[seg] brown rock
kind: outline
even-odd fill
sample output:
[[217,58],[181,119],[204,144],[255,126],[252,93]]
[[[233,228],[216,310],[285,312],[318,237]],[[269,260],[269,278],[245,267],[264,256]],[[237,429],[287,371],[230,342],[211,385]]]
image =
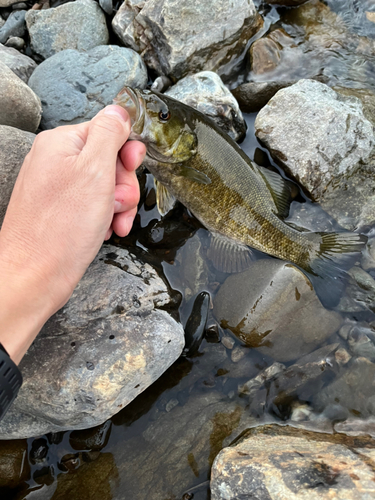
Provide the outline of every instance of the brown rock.
[[28,449],[26,440],[15,440],[13,441],[4,441],[0,442],[0,488],[14,488],[24,481],[28,480],[30,477],[30,468],[27,456],[27,451]]

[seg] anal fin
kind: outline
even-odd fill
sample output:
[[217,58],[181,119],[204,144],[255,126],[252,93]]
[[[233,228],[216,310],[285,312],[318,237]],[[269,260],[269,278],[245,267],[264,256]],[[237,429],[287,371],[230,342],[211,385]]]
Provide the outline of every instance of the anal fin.
[[252,259],[252,251],[249,247],[217,233],[211,233],[211,240],[207,255],[217,270],[227,273],[236,273],[244,271],[250,266]]

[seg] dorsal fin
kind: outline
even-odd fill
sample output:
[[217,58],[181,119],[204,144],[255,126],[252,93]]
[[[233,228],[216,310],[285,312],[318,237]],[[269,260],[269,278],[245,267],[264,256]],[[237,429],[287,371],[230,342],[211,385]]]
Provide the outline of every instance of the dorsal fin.
[[260,174],[267,186],[271,194],[275,204],[277,211],[278,215],[283,218],[288,216],[289,212],[290,204],[292,199],[291,194],[291,190],[286,180],[282,178],[279,174],[269,170],[263,167],[258,166],[258,170]]

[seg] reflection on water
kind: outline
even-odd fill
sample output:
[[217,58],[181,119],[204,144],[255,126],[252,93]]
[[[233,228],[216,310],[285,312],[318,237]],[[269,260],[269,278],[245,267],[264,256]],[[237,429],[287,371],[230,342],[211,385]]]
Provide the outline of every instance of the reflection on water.
[[[209,333],[202,342],[198,354],[190,358],[180,358],[162,377],[107,423],[94,429],[56,434],[28,440],[26,461],[26,442],[15,442],[15,451],[4,451],[19,476],[19,486],[11,490],[0,489],[2,499],[78,500],[168,500],[183,499],[205,500],[209,498],[208,480],[212,461],[221,448],[232,442],[246,429],[262,422],[287,421],[326,431],[350,418],[375,415],[375,403],[372,389],[366,382],[374,379],[375,339],[375,316],[367,307],[359,307],[351,312],[334,313],[342,326],[302,358],[284,362],[244,346],[231,332],[216,324],[211,307],[208,316]],[[277,47],[279,62],[272,70],[257,74],[250,72],[248,78],[258,80],[290,80],[308,76],[324,75],[332,85],[373,88],[374,81],[375,0],[328,0],[323,3],[313,1],[297,9],[289,9],[263,6],[270,31],[282,30],[267,47]],[[126,246],[159,270],[175,292],[175,313],[185,325],[196,297],[202,291],[208,292],[213,300],[227,275],[216,270],[206,255],[209,238],[207,231],[180,205],[162,220],[155,206],[155,194],[151,175],[144,173],[141,178],[142,201],[133,232],[125,239],[114,239],[115,244]],[[288,223],[315,231],[335,231],[338,224],[318,206],[312,205],[299,190],[292,204]],[[255,115],[247,115],[248,133],[242,145],[247,154],[259,164],[277,169],[266,150],[256,140],[253,131]],[[273,259],[257,252],[254,259]],[[350,359],[351,353],[358,357],[346,368]],[[300,300],[297,289],[294,300]],[[362,282],[364,289],[370,284]]]

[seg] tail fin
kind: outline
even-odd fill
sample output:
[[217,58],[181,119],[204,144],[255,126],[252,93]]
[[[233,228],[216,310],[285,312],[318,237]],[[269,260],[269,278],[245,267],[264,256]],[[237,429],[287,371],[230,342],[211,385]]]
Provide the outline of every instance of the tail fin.
[[311,251],[311,261],[305,266],[301,266],[301,270],[307,274],[312,283],[317,294],[324,306],[332,308],[337,305],[345,287],[348,276],[347,272],[355,263],[359,259],[359,254],[364,248],[367,242],[367,237],[361,234],[346,232],[341,233],[314,233],[306,234],[307,238],[313,243],[315,248]]

